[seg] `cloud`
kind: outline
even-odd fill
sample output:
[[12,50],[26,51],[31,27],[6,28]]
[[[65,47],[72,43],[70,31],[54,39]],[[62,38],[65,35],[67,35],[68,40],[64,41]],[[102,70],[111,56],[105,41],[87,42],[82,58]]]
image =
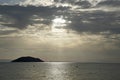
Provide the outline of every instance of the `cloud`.
[[120,1],[118,0],[104,0],[97,5],[98,6],[115,6],[113,7],[117,6],[115,7],[120,6]]
[[35,6],[54,6],[58,7],[62,6],[65,7],[69,7],[77,5],[79,6],[86,7],[94,6],[103,1],[104,0],[43,0],[45,1],[41,0],[3,0],[5,1],[1,0],[0,1],[1,5],[16,5],[17,4],[22,6],[26,6],[30,5]]
[[20,5],[27,6],[28,5],[41,6],[50,6],[54,4],[54,1],[52,0],[43,0],[45,1],[41,0],[26,0],[22,2],[20,2]]
[[[119,33],[119,24],[120,26],[119,17],[119,8],[115,7],[109,7],[107,6],[109,2],[110,1],[102,1],[100,0],[95,3],[102,6],[90,7],[90,6],[87,8],[80,7],[80,5],[84,5],[88,4],[89,5],[95,2],[91,0],[89,2],[86,0],[83,1],[79,0],[72,1],[74,0],[64,0],[66,1],[60,0],[49,0],[47,4],[46,1],[28,0],[25,1],[21,2],[21,5],[41,5],[39,6],[19,6],[0,6],[0,13],[2,16],[1,20],[1,24],[5,26],[18,28],[19,29],[23,29],[27,28],[28,25],[36,24],[38,23],[50,25],[55,16],[65,15],[63,16],[68,18],[65,19],[72,21],[72,22],[66,26],[67,29],[71,29],[80,32],[94,32],[92,33],[108,31],[115,33]],[[65,7],[63,6],[60,7],[60,5],[65,5],[63,4],[67,4],[69,5]],[[59,7],[57,6],[52,6],[55,5],[59,5]],[[105,5],[103,6],[103,3],[107,5]],[[9,24],[7,23],[5,22],[9,22]],[[36,16],[36,17],[34,16],[35,14]],[[7,20],[2,20],[5,19]],[[58,4],[55,4],[56,3]],[[43,20],[40,20],[41,19]]]
[[19,29],[15,28],[10,27],[12,28],[0,25],[0,37],[3,37],[8,36],[13,33],[17,33],[19,31],[17,30]]
[[[36,55],[41,55],[45,57],[47,56],[45,55],[51,55],[51,59],[52,61],[53,57],[58,57],[59,53],[63,53],[62,54],[65,60],[67,56],[72,57],[76,60],[79,60],[79,58],[85,60],[107,61],[107,60],[110,61],[114,59],[119,60],[118,58],[120,50],[120,40],[120,21],[120,17],[119,12],[120,14],[120,9],[114,4],[118,4],[119,3],[109,4],[110,2],[109,1],[97,0],[53,0],[49,0],[45,1],[41,0],[21,0],[11,3],[15,0],[0,0],[0,3],[5,3],[1,5],[0,6],[0,35],[1,53],[8,53],[10,57],[9,53],[13,53],[14,56],[17,52],[21,52],[26,55],[30,54],[34,55],[36,54],[33,53],[37,53]],[[52,27],[54,23],[53,23],[56,18],[59,18],[56,20],[62,20],[66,22],[63,28],[63,25],[62,27],[63,31],[59,30],[57,31],[59,32],[52,32],[55,28]]]
[[[110,31],[114,33],[119,33],[118,28],[119,30],[119,20],[117,16],[119,13],[120,12],[113,13],[115,12],[109,12],[111,13],[107,12],[100,11],[96,11],[94,12],[86,12],[76,13],[78,14],[74,13],[77,14],[71,17],[73,18],[70,18],[72,22],[69,26],[69,28],[70,28],[79,32],[84,32],[84,31],[86,32],[87,31],[95,33],[93,32],[99,32]],[[79,14],[81,15],[78,15]]]
[[[18,27],[16,28],[22,29],[26,27],[28,25],[32,23],[32,21],[30,21],[30,18],[35,15],[40,16],[38,17],[43,18],[49,20],[56,14],[58,10],[66,10],[67,8],[60,7],[58,8],[52,7],[54,8],[46,7],[40,7],[30,6],[26,7],[18,6],[0,6],[0,14],[3,15],[3,18],[1,18],[1,20],[4,19],[6,19],[7,22],[9,20],[7,20],[8,18],[11,22],[12,21],[14,22],[10,24],[2,24],[4,25],[14,27]],[[46,24],[50,23],[48,22],[50,21],[45,21]]]
[[[0,38],[1,49],[0,47],[1,54],[0,55],[5,58],[12,58],[17,56],[26,55],[39,56],[45,58],[49,61],[62,61],[60,60],[62,59],[54,59],[54,57],[60,57],[64,58],[62,60],[65,61],[78,61],[89,62],[87,61],[94,62],[92,61],[97,62],[119,62],[119,58],[120,54],[119,55],[120,48],[119,50],[120,46],[115,44],[120,44],[119,39],[117,42],[116,39],[111,39],[107,37],[104,37],[106,36],[102,34],[104,33],[99,34],[83,33],[79,35],[75,34],[74,38],[67,38],[66,34],[61,37],[53,38],[53,36],[49,37],[45,36],[43,36],[41,32],[38,36],[39,37],[10,37]],[[110,32],[107,32],[103,34],[107,34]],[[111,35],[111,37],[114,36],[116,35]],[[21,53],[18,53],[19,52]]]
[[[67,21],[71,21],[72,22],[67,25],[66,25],[65,29],[71,30],[71,29],[76,31],[79,32],[93,32],[91,33],[110,31],[111,33],[115,33],[119,34],[120,33],[119,30],[120,21],[119,20],[119,8],[115,7],[102,6],[98,6],[89,8],[82,8],[78,7],[74,8],[76,7],[70,3],[72,3],[72,1],[62,1],[64,2],[55,1],[63,4],[68,3],[66,4],[71,4],[71,7],[62,7],[64,6],[59,7],[53,6],[51,8],[50,4],[49,6],[25,6],[20,6],[16,5],[12,6],[7,5],[1,5],[0,8],[0,13],[2,18],[0,18],[1,24],[8,27],[12,27],[20,29],[24,29],[28,27],[26,26],[38,24],[42,24],[51,25],[53,19],[57,16],[63,16]],[[82,2],[86,3],[86,1],[81,1]],[[76,3],[79,2],[81,2],[80,1],[76,1]]]

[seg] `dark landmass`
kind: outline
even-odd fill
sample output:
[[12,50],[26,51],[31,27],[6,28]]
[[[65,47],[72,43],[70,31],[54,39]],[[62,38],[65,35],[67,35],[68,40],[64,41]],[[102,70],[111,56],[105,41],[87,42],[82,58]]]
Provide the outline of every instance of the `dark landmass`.
[[21,57],[11,61],[12,62],[44,62],[44,61],[38,58],[33,58],[35,57],[26,56],[28,57]]

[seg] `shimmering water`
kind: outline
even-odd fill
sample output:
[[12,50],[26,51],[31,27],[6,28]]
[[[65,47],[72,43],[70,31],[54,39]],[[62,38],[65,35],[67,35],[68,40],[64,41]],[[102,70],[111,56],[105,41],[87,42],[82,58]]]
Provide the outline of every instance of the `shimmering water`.
[[105,64],[85,63],[74,63],[52,62],[49,62],[45,63],[0,63],[0,80],[120,80],[120,64],[114,63],[115,64],[110,63],[112,64],[103,63]]

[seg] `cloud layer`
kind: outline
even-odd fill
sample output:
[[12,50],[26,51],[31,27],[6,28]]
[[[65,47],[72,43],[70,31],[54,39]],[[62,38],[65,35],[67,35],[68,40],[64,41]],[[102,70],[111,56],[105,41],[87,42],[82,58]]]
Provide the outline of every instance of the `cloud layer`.
[[[120,49],[120,16],[119,1],[109,0],[4,0],[0,0],[0,42],[1,46],[0,47],[0,55],[5,58],[13,58],[13,56],[30,55],[34,56],[38,56],[40,55],[46,59],[54,62],[53,57],[61,57],[57,60],[60,61],[62,57],[64,61],[84,61],[113,62],[119,62],[120,60],[119,58],[120,54],[119,55]],[[53,21],[55,20],[62,20],[60,21]],[[22,53],[23,54],[19,54],[18,52]],[[73,59],[71,60],[71,56]],[[7,55],[3,54],[6,53]],[[55,61],[57,61],[56,58]]]

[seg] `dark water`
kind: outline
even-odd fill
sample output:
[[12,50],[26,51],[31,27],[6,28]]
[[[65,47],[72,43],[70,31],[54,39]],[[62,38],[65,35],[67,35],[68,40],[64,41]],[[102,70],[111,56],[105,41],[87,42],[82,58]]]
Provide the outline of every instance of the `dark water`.
[[120,64],[114,63],[115,64],[110,63],[112,64],[103,63],[105,64],[85,63],[69,63],[57,62],[59,63],[55,62],[50,62],[46,63],[0,63],[0,80],[120,80]]

